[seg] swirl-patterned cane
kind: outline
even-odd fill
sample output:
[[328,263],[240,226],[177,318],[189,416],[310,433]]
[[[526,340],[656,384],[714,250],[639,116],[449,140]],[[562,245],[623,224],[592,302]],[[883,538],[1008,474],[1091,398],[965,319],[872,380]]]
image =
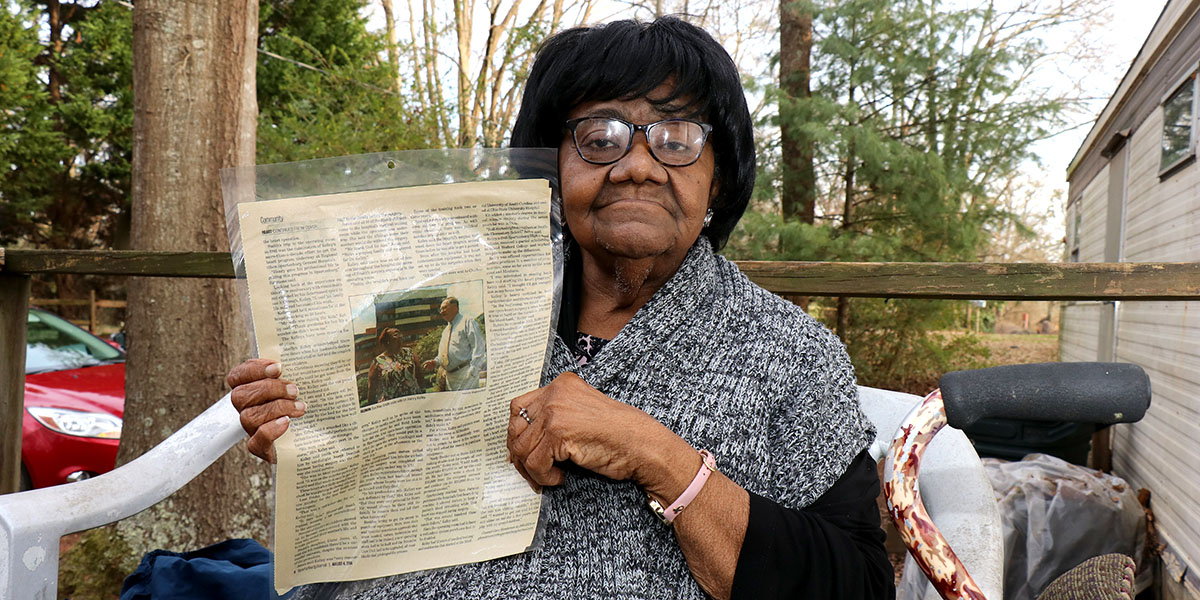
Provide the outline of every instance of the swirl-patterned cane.
[[906,547],[942,597],[948,600],[987,600],[953,550],[930,519],[921,499],[918,483],[918,475],[922,456],[932,438],[947,422],[940,390],[935,390],[907,415],[893,441],[885,462],[884,491],[891,517]]

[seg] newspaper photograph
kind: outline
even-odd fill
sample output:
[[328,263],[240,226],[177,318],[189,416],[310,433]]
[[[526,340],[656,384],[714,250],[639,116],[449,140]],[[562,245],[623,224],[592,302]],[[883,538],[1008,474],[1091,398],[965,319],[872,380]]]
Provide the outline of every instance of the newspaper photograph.
[[543,178],[396,188],[237,204],[250,306],[259,356],[280,361],[284,378],[295,383],[308,409],[276,443],[275,586],[281,592],[305,583],[358,580],[485,560],[527,551],[534,539],[541,500],[508,462],[505,443],[509,400],[538,387],[550,329],[554,279],[549,235],[550,187]]

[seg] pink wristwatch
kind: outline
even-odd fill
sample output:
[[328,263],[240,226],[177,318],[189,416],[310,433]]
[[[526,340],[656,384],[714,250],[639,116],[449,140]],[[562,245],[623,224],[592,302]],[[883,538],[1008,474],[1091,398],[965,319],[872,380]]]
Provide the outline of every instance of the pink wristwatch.
[[667,525],[672,525],[674,520],[697,496],[712,473],[716,468],[714,457],[706,450],[699,450],[702,460],[702,465],[692,481],[680,496],[669,506],[664,509],[657,500],[650,498],[649,503],[650,507],[659,518]]

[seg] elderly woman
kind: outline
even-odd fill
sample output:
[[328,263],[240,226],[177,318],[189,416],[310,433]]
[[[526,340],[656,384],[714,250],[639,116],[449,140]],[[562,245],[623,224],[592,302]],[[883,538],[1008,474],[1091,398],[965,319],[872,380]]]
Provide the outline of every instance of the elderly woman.
[[[858,407],[853,371],[840,341],[801,310],[756,286],[717,253],[747,206],[756,173],[752,126],[737,72],[728,54],[707,33],[672,17],[648,23],[625,21],[564,31],[545,42],[530,73],[511,143],[514,147],[558,147],[560,185],[569,234],[567,276],[557,339],[540,389],[512,400],[508,428],[510,460],[529,483],[551,495],[543,548],[522,555],[367,583],[311,587],[298,597],[411,598],[698,598],[702,597],[889,598],[895,594],[875,500],[879,488],[874,463],[864,451],[874,434]],[[253,453],[268,458],[288,419],[303,414],[275,365],[250,360],[229,374]]]

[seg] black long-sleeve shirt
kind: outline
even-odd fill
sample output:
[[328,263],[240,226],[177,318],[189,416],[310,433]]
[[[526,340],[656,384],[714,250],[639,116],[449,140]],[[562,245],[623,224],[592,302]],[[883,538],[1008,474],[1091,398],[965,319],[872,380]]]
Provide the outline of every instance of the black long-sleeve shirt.
[[750,492],[748,524],[733,581],[732,598],[794,598],[810,600],[894,599],[895,595],[893,568],[884,547],[885,538],[875,500],[880,490],[875,461],[864,450],[852,462],[835,484],[813,503],[801,509],[791,509]]
[[[875,462],[865,450],[852,460],[845,473],[822,496],[803,509],[791,509],[751,492],[748,523],[732,587],[732,599],[800,598],[807,600],[890,600],[895,598],[894,572],[884,547],[885,537],[875,499],[881,490]],[[593,359],[610,340],[576,332],[573,352],[582,365]]]

